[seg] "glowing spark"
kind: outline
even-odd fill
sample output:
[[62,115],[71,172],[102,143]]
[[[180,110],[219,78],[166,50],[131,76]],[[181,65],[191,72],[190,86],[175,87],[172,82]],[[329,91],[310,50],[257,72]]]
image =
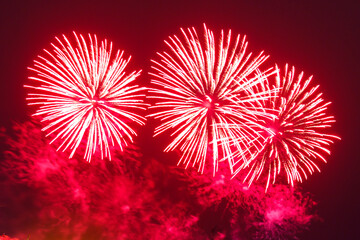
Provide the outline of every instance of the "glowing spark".
[[74,36],[76,40],[75,48],[63,34],[63,40],[56,38],[58,45],[52,44],[53,52],[45,50],[48,56],[47,58],[40,56],[34,62],[34,67],[29,68],[36,75],[29,77],[33,84],[24,86],[31,89],[27,99],[30,105],[40,106],[34,115],[43,117],[42,121],[48,124],[42,130],[47,132],[47,136],[54,135],[51,142],[60,141],[61,143],[58,149],[64,151],[71,148],[70,158],[74,155],[82,141],[86,139],[86,149],[83,156],[87,161],[91,161],[91,157],[99,149],[101,153],[101,158],[107,157],[111,159],[110,146],[117,144],[123,149],[136,133],[128,124],[132,121],[143,126],[145,119],[134,112],[138,109],[144,109],[145,105],[142,100],[143,94],[139,93],[145,89],[131,84],[141,73],[136,71],[126,75],[124,70],[131,58],[123,59],[123,51],[118,50],[115,55],[112,55],[112,43],[108,44],[107,40],[102,41],[99,45],[96,35],[92,37],[89,33],[89,42],[85,40],[82,35],[77,35],[74,31]]
[[329,128],[335,122],[334,117],[326,114],[326,110],[330,102],[325,102],[322,98],[322,93],[318,92],[318,86],[314,87],[310,87],[312,76],[304,81],[302,72],[296,79],[294,66],[289,72],[287,64],[283,76],[280,75],[280,71],[277,72],[275,85],[280,91],[274,94],[266,100],[262,101],[265,109],[276,115],[272,118],[268,118],[261,121],[264,129],[264,134],[267,137],[263,147],[252,161],[250,161],[235,171],[235,176],[240,170],[244,169],[248,171],[245,180],[251,184],[254,180],[258,180],[262,174],[267,175],[266,190],[271,180],[275,184],[276,176],[285,171],[288,183],[293,185],[296,180],[302,182],[303,176],[306,180],[308,173],[312,174],[316,170],[320,171],[316,163],[317,158],[326,162],[323,153],[330,154],[328,147],[335,139],[341,139],[334,135],[330,135],[323,132]]
[[[228,160],[231,171],[235,163],[229,152],[232,138],[243,139],[242,143],[237,143],[237,147],[242,150],[241,158],[244,162],[252,153],[248,151],[248,144],[262,137],[253,128],[257,123],[257,116],[264,113],[257,110],[258,101],[269,94],[258,90],[257,86],[263,81],[264,77],[273,73],[269,69],[260,75],[258,68],[267,58],[262,52],[257,56],[251,59],[251,53],[246,55],[247,43],[239,34],[235,40],[231,40],[231,30],[225,35],[223,31],[216,42],[212,31],[204,27],[205,31],[204,38],[199,38],[194,28],[185,30],[181,29],[183,36],[183,41],[176,36],[171,37],[165,42],[170,49],[170,53],[166,52],[158,53],[160,61],[152,61],[154,72],[150,74],[155,78],[151,82],[154,87],[150,89],[151,97],[158,101],[153,107],[157,112],[150,115],[162,121],[161,125],[155,129],[155,136],[169,130],[174,138],[171,143],[166,147],[165,151],[171,151],[177,148],[183,153],[178,163],[183,163],[188,167],[191,162],[193,166],[198,165],[198,171],[204,172],[206,158],[212,158],[214,174],[218,168],[219,156],[229,156]],[[222,126],[238,123],[242,123],[240,127],[234,128],[227,128]]]

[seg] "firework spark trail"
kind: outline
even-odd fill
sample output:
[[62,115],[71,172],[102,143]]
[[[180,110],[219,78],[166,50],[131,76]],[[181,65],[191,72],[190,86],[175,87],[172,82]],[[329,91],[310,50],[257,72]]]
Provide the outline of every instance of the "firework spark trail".
[[[154,78],[151,82],[154,87],[150,89],[151,98],[155,98],[158,102],[152,107],[156,112],[149,115],[163,121],[155,130],[155,136],[167,131],[171,132],[172,142],[166,147],[165,151],[170,151],[179,148],[182,153],[179,163],[183,163],[187,168],[192,162],[192,166],[198,165],[198,171],[204,172],[206,158],[212,158],[214,175],[218,168],[219,156],[223,155],[231,156],[230,141],[235,138],[244,140],[236,143],[238,148],[242,150],[242,162],[254,153],[248,152],[247,143],[258,141],[262,136],[253,130],[253,126],[257,125],[257,116],[265,113],[258,110],[259,100],[268,95],[264,92],[255,92],[256,86],[263,81],[263,77],[272,74],[271,68],[262,74],[258,74],[257,68],[268,58],[261,53],[252,59],[250,54],[246,54],[247,42],[238,35],[235,40],[231,40],[231,30],[226,35],[222,30],[218,41],[215,41],[213,32],[204,26],[205,31],[204,38],[199,38],[194,28],[185,30],[181,29],[183,36],[182,40],[175,36],[171,37],[165,42],[170,49],[170,53],[166,52],[158,53],[160,61],[152,61],[154,73],[150,73]],[[242,127],[232,128],[217,127],[219,125],[234,124],[242,123]],[[228,160],[231,171],[235,163],[230,156]]]
[[47,125],[43,129],[49,135],[54,136],[51,143],[57,141],[61,142],[58,150],[64,151],[71,148],[70,158],[74,155],[83,140],[87,139],[84,157],[87,161],[91,161],[92,155],[100,148],[101,158],[107,157],[111,159],[110,146],[118,144],[121,149],[128,144],[128,141],[132,142],[132,136],[137,133],[129,126],[128,122],[134,122],[143,126],[145,119],[134,112],[138,109],[143,109],[147,105],[142,102],[144,88],[132,84],[142,71],[135,71],[127,75],[124,71],[131,58],[124,60],[122,51],[118,50],[114,56],[112,52],[112,43],[108,44],[107,39],[98,43],[97,37],[89,35],[88,43],[82,35],[78,35],[74,32],[76,47],[71,44],[67,37],[63,35],[63,40],[56,38],[58,45],[52,44],[53,52],[45,50],[48,56],[47,58],[40,56],[34,62],[34,67],[28,68],[36,74],[28,78],[32,81],[32,85],[24,85],[31,90],[27,99],[30,105],[35,105],[39,106],[34,116],[41,116]]
[[270,92],[269,98],[261,102],[266,110],[276,114],[271,118],[261,120],[266,138],[263,147],[252,161],[244,164],[236,170],[234,176],[241,170],[246,170],[247,174],[244,181],[248,181],[249,185],[255,180],[257,180],[263,175],[267,175],[266,189],[268,188],[270,181],[274,184],[276,180],[276,176],[285,171],[288,184],[294,185],[295,181],[302,182],[303,178],[307,179],[307,173],[311,174],[316,170],[320,171],[315,160],[319,159],[326,162],[323,153],[331,154],[328,147],[336,139],[341,139],[334,135],[323,133],[326,130],[335,122],[334,117],[326,114],[327,106],[331,103],[324,100],[318,90],[319,86],[311,87],[311,82],[312,76],[304,80],[302,71],[295,79],[295,67],[288,71],[288,64],[282,76],[278,69],[275,79],[275,87],[281,90],[274,94]]

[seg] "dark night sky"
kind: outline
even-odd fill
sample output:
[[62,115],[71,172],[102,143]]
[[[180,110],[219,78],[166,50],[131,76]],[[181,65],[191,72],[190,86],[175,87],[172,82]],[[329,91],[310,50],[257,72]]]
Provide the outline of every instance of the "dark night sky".
[[25,91],[22,86],[27,78],[27,66],[32,65],[32,60],[60,34],[69,34],[74,30],[79,33],[96,33],[99,38],[106,38],[114,42],[116,48],[124,49],[126,53],[133,55],[131,67],[144,69],[140,80],[146,83],[150,80],[146,73],[150,67],[150,59],[164,47],[163,40],[170,35],[179,34],[179,27],[193,27],[201,28],[204,22],[212,30],[231,29],[235,33],[246,34],[249,42],[249,49],[255,53],[261,50],[270,55],[269,65],[275,62],[281,66],[286,63],[294,65],[298,71],[303,70],[306,75],[314,75],[314,82],[320,84],[326,99],[333,103],[330,107],[330,112],[335,115],[337,122],[332,130],[343,139],[332,147],[332,154],[328,159],[328,164],[321,166],[322,174],[317,173],[304,184],[304,190],[311,192],[315,200],[319,201],[317,208],[323,221],[312,226],[311,230],[302,237],[306,239],[360,239],[360,197],[359,173],[360,166],[358,134],[359,136],[359,105],[360,69],[359,65],[360,53],[360,3],[344,1],[240,1],[109,1],[0,1],[0,59],[1,73],[0,102],[1,112],[0,125],[9,127],[12,121],[20,121],[27,118],[30,112],[25,103]]

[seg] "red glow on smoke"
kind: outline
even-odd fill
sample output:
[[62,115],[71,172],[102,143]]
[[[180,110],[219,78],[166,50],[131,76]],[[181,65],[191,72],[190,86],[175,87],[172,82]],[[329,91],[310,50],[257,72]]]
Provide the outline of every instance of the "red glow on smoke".
[[[5,138],[10,150],[5,153],[6,160],[2,162],[1,169],[5,174],[7,183],[21,189],[22,194],[17,195],[13,188],[8,189],[5,195],[0,198],[2,206],[6,206],[9,211],[9,218],[0,217],[0,226],[5,226],[5,230],[22,239],[29,235],[34,239],[150,239],[188,239],[197,232],[192,230],[197,218],[191,214],[183,212],[186,204],[182,202],[174,203],[166,199],[162,199],[161,194],[155,187],[159,185],[155,177],[160,171],[155,169],[151,170],[139,168],[139,160],[141,156],[138,150],[131,146],[122,153],[116,153],[113,161],[100,161],[94,158],[91,164],[73,159],[67,159],[66,155],[57,153],[47,142],[38,126],[30,123],[15,126],[14,132],[17,138]],[[31,218],[31,224],[27,221]],[[29,203],[24,205],[23,201]]]
[[17,238],[12,238],[4,234],[1,236],[0,235],[0,240],[20,240]]
[[194,171],[185,171],[181,168],[170,168],[159,160],[143,158],[136,147],[130,146],[125,152],[119,153],[115,152],[113,161],[102,161],[95,159],[89,164],[80,160],[68,159],[66,155],[58,153],[47,142],[37,124],[27,123],[14,126],[14,137],[4,136],[9,147],[0,166],[4,178],[0,179],[0,184],[5,194],[0,197],[0,206],[4,207],[4,214],[0,219],[0,231],[23,240],[30,236],[30,240],[55,239],[198,239],[251,239],[266,236],[274,237],[281,236],[295,236],[309,225],[314,216],[307,212],[312,209],[308,197],[283,185],[273,185],[265,195],[263,187],[255,184],[249,189],[247,185],[235,180],[230,180],[231,175],[217,174],[214,179],[210,174],[201,175]]

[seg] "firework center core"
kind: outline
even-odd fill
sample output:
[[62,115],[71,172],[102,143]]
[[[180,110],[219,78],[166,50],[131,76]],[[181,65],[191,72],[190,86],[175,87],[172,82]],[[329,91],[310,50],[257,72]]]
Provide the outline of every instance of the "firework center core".
[[205,97],[203,101],[203,104],[202,105],[209,110],[214,110],[216,106],[220,105],[214,101],[214,99],[207,95],[205,95]]
[[269,124],[268,125],[267,129],[266,129],[268,133],[271,137],[276,137],[278,135],[283,135],[281,126],[278,121],[275,121]]
[[90,100],[91,103],[93,107],[98,107],[100,105],[104,104],[104,101],[98,99],[98,98],[94,98]]

